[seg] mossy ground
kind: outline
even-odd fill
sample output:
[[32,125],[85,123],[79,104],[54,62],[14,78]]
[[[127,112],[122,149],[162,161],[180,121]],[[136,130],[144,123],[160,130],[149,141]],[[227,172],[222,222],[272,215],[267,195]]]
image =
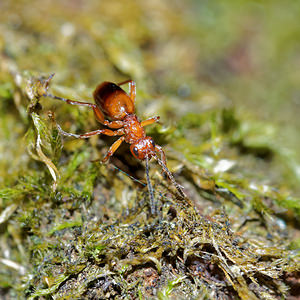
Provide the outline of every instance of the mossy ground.
[[[0,7],[6,13],[2,16],[0,40],[0,118],[1,122],[0,141],[0,296],[5,299],[25,298],[34,299],[149,299],[277,299],[299,297],[299,230],[300,202],[296,195],[299,191],[299,153],[295,150],[299,144],[297,133],[299,106],[299,71],[289,67],[300,61],[294,46],[300,33],[297,17],[300,7],[295,1],[263,3],[252,1],[183,1],[161,1],[112,1],[108,2],[40,1],[4,1]],[[147,127],[147,133],[165,149],[169,167],[178,182],[184,186],[187,197],[183,199],[162,173],[160,166],[151,161],[150,174],[155,194],[157,214],[151,216],[143,164],[132,157],[126,144],[121,147],[108,165],[93,160],[103,157],[114,138],[96,137],[85,141],[63,138],[58,133],[56,121],[68,132],[81,133],[99,128],[91,110],[83,107],[76,107],[42,96],[46,87],[46,80],[52,72],[56,73],[50,84],[51,93],[74,99],[91,100],[92,90],[103,80],[118,82],[131,78],[137,82],[137,114],[141,119],[160,114],[162,125]],[[140,180],[135,182],[117,168]],[[284,106],[286,99],[291,100],[291,106]]]

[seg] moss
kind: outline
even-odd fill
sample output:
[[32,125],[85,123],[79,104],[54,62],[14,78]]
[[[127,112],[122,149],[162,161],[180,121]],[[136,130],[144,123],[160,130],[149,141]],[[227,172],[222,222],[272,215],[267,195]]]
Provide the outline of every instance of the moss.
[[[266,121],[250,112],[243,102],[263,99],[259,112],[280,109],[278,94],[297,95],[296,73],[282,75],[280,84],[262,90],[260,84],[269,85],[277,67],[284,72],[285,61],[294,62],[293,38],[284,34],[291,31],[297,37],[292,20],[280,3],[256,5],[251,1],[242,7],[230,3],[167,2],[153,3],[133,1],[74,3],[35,3],[29,7],[24,2],[6,3],[0,39],[0,114],[1,120],[0,143],[1,156],[0,165],[0,295],[7,298],[56,299],[150,298],[169,299],[270,299],[285,298],[297,295],[297,280],[299,276],[299,200],[296,193],[299,182],[297,156],[288,146],[289,141],[298,139],[295,134],[281,141],[282,128],[274,116]],[[99,162],[115,139],[107,137],[95,138],[83,141],[61,137],[57,129],[57,124],[67,131],[81,133],[99,128],[92,111],[84,107],[72,106],[43,96],[46,91],[72,99],[92,100],[92,90],[100,82],[106,80],[121,82],[129,77],[137,81],[137,113],[142,119],[159,114],[163,123],[146,130],[165,149],[169,168],[178,182],[184,186],[186,197],[181,197],[155,161],[150,163],[150,174],[157,210],[156,216],[150,213],[149,191],[145,185],[144,166],[132,157],[127,146],[121,147],[106,166]],[[280,11],[290,28],[271,34],[273,52],[261,42],[270,36],[271,20]],[[276,45],[282,45],[282,64],[264,66],[264,52],[278,58]],[[249,25],[256,24],[257,18],[262,21],[259,32],[248,32]],[[249,40],[266,51],[261,53],[248,45]],[[268,16],[261,19],[258,12],[266,12]],[[269,98],[275,101],[266,109]],[[290,1],[297,13],[299,7]],[[48,80],[55,70],[55,77]]]

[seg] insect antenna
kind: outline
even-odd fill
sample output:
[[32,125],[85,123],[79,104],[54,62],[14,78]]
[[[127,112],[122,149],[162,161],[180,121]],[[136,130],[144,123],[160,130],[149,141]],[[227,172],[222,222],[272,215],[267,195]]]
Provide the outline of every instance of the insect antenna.
[[[113,165],[112,165],[114,168],[122,173],[127,176],[132,180],[140,184],[144,187],[146,186],[146,184],[132,176],[119,168],[117,166]],[[93,162],[96,161],[98,160],[94,160]]]
[[148,190],[149,190],[150,202],[151,214],[154,215],[155,215],[156,209],[154,199],[154,194],[152,185],[150,180],[149,173],[149,159],[147,154],[146,156],[146,175]]
[[154,160],[155,158],[159,164],[162,168],[163,170],[167,175],[173,184],[176,188],[180,195],[184,198],[186,198],[186,196],[183,190],[183,187],[176,182],[172,174],[167,167],[163,161],[156,156],[153,156]]

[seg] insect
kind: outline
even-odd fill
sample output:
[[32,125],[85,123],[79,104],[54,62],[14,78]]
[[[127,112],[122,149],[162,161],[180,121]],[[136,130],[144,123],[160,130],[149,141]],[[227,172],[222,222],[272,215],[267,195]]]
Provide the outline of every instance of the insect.
[[[47,93],[48,85],[54,74],[47,79],[46,86],[46,92],[43,96],[49,97],[66,102],[67,104],[85,106],[92,108],[96,119],[102,124],[109,128],[100,129],[82,134],[75,134],[66,132],[58,125],[58,129],[63,136],[73,137],[83,139],[102,134],[109,136],[120,136],[111,146],[108,151],[102,162],[106,162],[114,153],[124,141],[130,144],[130,150],[133,156],[138,159],[146,162],[146,173],[151,202],[151,210],[153,214],[155,209],[153,203],[154,199],[153,192],[149,177],[149,167],[148,162],[152,157],[158,161],[164,171],[177,189],[181,196],[185,196],[181,186],[175,180],[172,174],[167,167],[165,154],[161,146],[157,145],[151,137],[146,135],[144,127],[159,121],[160,117],[156,116],[140,122],[135,113],[136,83],[132,80],[127,80],[117,84],[110,82],[103,82],[97,86],[93,94],[95,104],[87,102],[76,101],[60,97]],[[119,86],[129,83],[129,92],[128,94]],[[107,121],[106,117],[111,119]]]

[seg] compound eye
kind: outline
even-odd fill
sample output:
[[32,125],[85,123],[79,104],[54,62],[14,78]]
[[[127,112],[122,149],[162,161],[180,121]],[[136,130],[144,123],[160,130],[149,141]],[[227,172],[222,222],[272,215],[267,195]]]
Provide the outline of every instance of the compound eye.
[[133,147],[133,149],[132,149],[135,156],[138,157],[139,155],[138,148],[137,147]]
[[155,143],[153,139],[151,139],[151,143],[153,147],[154,149],[155,147]]

